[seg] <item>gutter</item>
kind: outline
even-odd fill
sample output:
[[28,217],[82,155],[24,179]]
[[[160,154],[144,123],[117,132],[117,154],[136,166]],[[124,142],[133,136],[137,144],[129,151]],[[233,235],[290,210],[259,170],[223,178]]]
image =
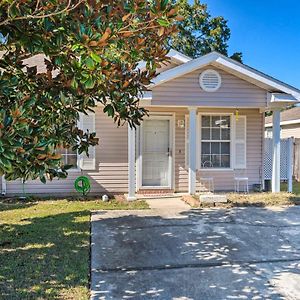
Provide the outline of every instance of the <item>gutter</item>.
[[4,196],[6,195],[7,190],[6,181],[4,175],[1,177],[1,195]]

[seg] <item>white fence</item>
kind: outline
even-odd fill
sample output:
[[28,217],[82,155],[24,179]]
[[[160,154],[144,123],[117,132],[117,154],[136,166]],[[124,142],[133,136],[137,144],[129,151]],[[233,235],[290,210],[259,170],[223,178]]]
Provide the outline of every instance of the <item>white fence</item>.
[[[281,180],[288,180],[288,191],[291,192],[292,190],[293,165],[293,141],[292,137],[287,139],[281,139],[280,150],[281,148],[280,169],[280,174]],[[264,169],[264,180],[271,180],[272,178],[273,153],[273,140],[270,138],[265,138]]]

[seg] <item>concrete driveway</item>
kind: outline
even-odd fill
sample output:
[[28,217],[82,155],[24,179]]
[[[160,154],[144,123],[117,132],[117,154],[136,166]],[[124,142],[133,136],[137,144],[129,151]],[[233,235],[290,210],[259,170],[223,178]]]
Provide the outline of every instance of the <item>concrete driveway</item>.
[[197,299],[300,299],[300,207],[272,208],[201,209],[197,210],[190,210],[181,202],[168,200],[168,204],[151,210],[139,211],[102,211],[92,215],[92,248],[91,299],[178,299],[186,300]]

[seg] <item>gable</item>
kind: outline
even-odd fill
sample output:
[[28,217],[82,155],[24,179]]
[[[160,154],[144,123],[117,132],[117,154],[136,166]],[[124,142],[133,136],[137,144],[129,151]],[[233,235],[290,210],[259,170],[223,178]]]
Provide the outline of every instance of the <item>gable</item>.
[[[220,107],[239,107],[256,108],[265,107],[267,102],[267,92],[263,89],[251,83],[212,65],[207,66],[175,78],[152,88],[152,105],[166,105],[189,106]],[[222,82],[221,86],[216,92],[206,92],[199,86],[199,77],[202,72],[209,69],[214,69],[220,74]]]
[[177,67],[160,74],[155,78],[149,88],[157,87],[158,86],[169,81],[210,65],[214,65],[215,67],[224,69],[225,72],[229,72],[234,75],[253,84],[260,87],[265,90],[267,90],[271,93],[276,93],[276,95],[271,94],[270,103],[274,106],[284,106],[297,103],[300,101],[300,90],[283,82],[265,74],[244,64],[240,63],[217,52],[212,52],[210,53],[195,59],[187,61],[187,62]]

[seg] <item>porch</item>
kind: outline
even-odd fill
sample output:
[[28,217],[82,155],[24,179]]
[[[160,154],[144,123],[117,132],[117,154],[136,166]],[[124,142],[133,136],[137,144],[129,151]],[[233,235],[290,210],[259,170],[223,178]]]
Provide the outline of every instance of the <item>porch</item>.
[[[149,124],[143,125],[138,129],[128,127],[128,200],[136,200],[136,195],[145,191],[149,194],[158,194],[186,193],[193,195],[203,187],[198,179],[203,176],[209,176],[214,178],[216,190],[234,191],[234,175],[237,170],[241,171],[249,176],[249,185],[258,184],[263,184],[263,166],[264,112],[257,109],[230,109],[189,107],[183,108],[155,108],[151,107],[150,112]],[[213,126],[208,130],[216,132],[220,130],[221,137],[210,141],[203,138],[204,131],[208,129],[200,124],[209,118],[215,122],[218,118],[222,122],[228,117],[230,121],[217,129]],[[275,177],[277,173],[273,172],[272,183],[274,193],[280,190],[280,178]],[[281,112],[277,109],[274,115],[274,131],[276,129],[277,114]],[[211,148],[217,144],[221,152],[216,154]],[[204,153],[203,148],[209,144],[211,153]],[[209,159],[213,160],[213,165],[206,166]],[[226,136],[226,131],[229,131],[227,139],[222,139],[222,134]],[[278,167],[275,159],[273,169]],[[276,185],[278,181],[279,190],[275,190]],[[161,130],[156,129],[159,122]],[[274,147],[274,152],[278,152],[278,148]],[[221,159],[216,160],[216,155]],[[147,149],[149,153],[143,153]],[[160,138],[155,137],[156,133]]]

